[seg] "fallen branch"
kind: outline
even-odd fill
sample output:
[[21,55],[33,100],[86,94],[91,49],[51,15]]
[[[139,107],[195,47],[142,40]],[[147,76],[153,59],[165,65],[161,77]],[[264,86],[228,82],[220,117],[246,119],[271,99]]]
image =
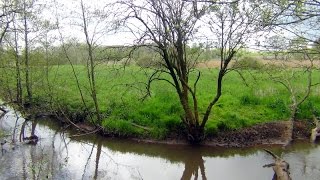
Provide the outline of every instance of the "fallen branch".
[[269,164],[262,166],[265,167],[272,167],[275,173],[273,179],[278,180],[291,180],[289,169],[289,164],[281,158],[270,151],[266,149],[264,149],[268,154],[272,156],[275,161],[274,163]]
[[4,114],[8,113],[8,109],[7,111],[3,106],[7,105],[5,104],[1,104],[0,107],[0,111],[2,111],[2,113],[0,115],[0,119],[1,119],[6,115]]
[[4,117],[6,113],[1,113],[0,115],[0,119],[2,119]]
[[313,144],[317,139],[317,137],[320,137],[320,124],[318,120],[314,114],[313,116],[313,120],[316,127],[311,130],[310,142],[311,141]]
[[7,113],[8,111],[6,109],[2,107],[4,105],[0,105],[0,111],[4,112],[2,113]]
[[[84,132],[88,133],[88,131],[80,127],[71,121],[67,116],[62,110],[60,107],[59,105],[59,108],[61,113],[68,122],[68,123],[72,125],[78,129]],[[59,118],[60,117],[57,112],[54,112],[57,118]]]
[[136,127],[149,131],[150,131],[153,129],[139,125],[132,122],[130,122],[130,124]]
[[98,132],[103,128],[101,127],[97,128],[96,130],[89,132],[81,134],[73,135],[69,137],[79,137],[87,135],[94,134]]

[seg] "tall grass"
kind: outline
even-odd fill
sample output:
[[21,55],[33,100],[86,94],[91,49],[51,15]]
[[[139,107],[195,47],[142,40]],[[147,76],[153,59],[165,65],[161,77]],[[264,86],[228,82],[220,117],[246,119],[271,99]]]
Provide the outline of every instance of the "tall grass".
[[[151,96],[142,100],[146,93],[146,89],[145,84],[152,71],[147,70],[132,66],[124,68],[101,65],[96,69],[97,95],[103,119],[101,125],[110,132],[124,136],[136,136],[157,138],[160,139],[165,138],[172,133],[181,133],[182,127],[180,117],[183,113],[180,103],[174,88],[168,83],[161,81],[157,81],[153,82],[150,90]],[[256,70],[251,71],[243,70],[242,75],[246,81],[236,72],[231,72],[224,78],[223,94],[217,105],[213,107],[212,113],[206,127],[206,134],[212,135],[222,130],[231,130],[253,125],[258,123],[288,119],[290,114],[290,98],[288,93],[285,88],[271,80],[265,72]],[[79,91],[76,84],[75,78],[71,72],[71,67],[67,65],[61,66],[54,66],[50,68],[49,77],[49,87],[44,76],[44,70],[40,68],[34,67],[32,73],[34,97],[36,102],[43,105],[47,104],[48,110],[52,108],[55,110],[62,109],[79,120],[89,120],[88,114],[85,114],[85,109],[80,97]],[[216,85],[217,69],[199,69],[201,72],[201,78],[198,85],[198,97],[200,114],[206,110],[208,104],[214,96]],[[297,117],[303,119],[312,117],[310,109],[320,109],[320,88],[315,86],[310,97],[300,108]],[[75,68],[80,85],[88,109],[94,112],[94,105],[90,96],[89,83],[87,79],[87,73],[84,66],[78,65]],[[306,83],[306,77],[302,75],[294,83],[296,90],[303,92]],[[6,78],[10,77],[10,87],[14,87],[14,72],[8,70],[9,74],[7,77],[3,73],[0,80],[4,83]],[[191,73],[190,81],[194,81],[197,73]],[[318,80],[320,75],[317,71],[313,77]],[[164,75],[163,78],[170,78]]]

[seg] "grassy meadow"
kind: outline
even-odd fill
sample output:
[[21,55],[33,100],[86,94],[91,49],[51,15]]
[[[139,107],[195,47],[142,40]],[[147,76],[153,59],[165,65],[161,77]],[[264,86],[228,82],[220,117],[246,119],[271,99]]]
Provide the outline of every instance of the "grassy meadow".
[[[172,133],[181,133],[182,126],[180,118],[183,112],[175,90],[169,83],[162,81],[154,81],[150,87],[151,96],[146,98],[146,84],[153,71],[133,65],[125,67],[119,66],[99,65],[96,69],[97,92],[98,100],[103,119],[101,126],[113,134],[124,136],[163,139],[167,137]],[[290,94],[282,85],[271,80],[265,70],[241,70],[242,77],[236,71],[231,71],[225,76],[222,96],[217,105],[213,107],[212,113],[206,127],[206,134],[210,136],[220,131],[237,129],[259,123],[288,119],[290,115]],[[90,120],[89,115],[85,113],[85,107],[82,101],[73,71],[70,65],[62,65],[58,66],[50,66],[47,78],[44,67],[33,66],[32,72],[34,102],[47,111],[62,112],[73,120],[84,121]],[[201,73],[201,78],[198,84],[198,97],[200,114],[204,112],[209,102],[215,95],[216,81],[218,70],[214,68],[198,68]],[[311,95],[300,107],[298,114],[298,119],[307,119],[311,117],[312,109],[320,110],[320,86],[314,86]],[[75,72],[87,107],[93,112],[94,106],[90,93],[86,67],[81,65],[75,65]],[[1,80],[3,90],[14,89],[15,83],[15,75],[12,69],[2,69]],[[304,92],[306,88],[306,75],[302,71],[299,76],[293,80],[293,84],[297,92]],[[314,81],[319,80],[320,73],[315,71],[313,75]],[[195,80],[195,73],[191,73],[190,82]],[[162,77],[170,79],[166,74]]]

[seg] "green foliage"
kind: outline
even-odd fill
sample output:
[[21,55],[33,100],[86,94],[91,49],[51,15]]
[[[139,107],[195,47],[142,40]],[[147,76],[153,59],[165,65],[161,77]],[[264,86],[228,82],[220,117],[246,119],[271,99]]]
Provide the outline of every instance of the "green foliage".
[[[173,87],[167,83],[162,81],[155,81],[151,86],[151,96],[142,101],[141,98],[144,94],[145,86],[141,83],[136,82],[147,82],[148,75],[152,74],[152,70],[141,71],[140,67],[132,66],[127,67],[125,71],[106,65],[101,65],[96,68],[98,102],[100,107],[103,119],[101,126],[114,135],[118,135],[126,137],[143,137],[161,139],[165,138],[173,134],[182,134],[185,128],[181,122],[180,117],[183,113],[181,105]],[[237,129],[259,123],[277,120],[284,120],[289,118],[290,114],[290,99],[287,91],[279,84],[275,83],[269,79],[267,74],[263,71],[252,71],[242,70],[242,75],[246,80],[248,87],[244,84],[242,79],[236,72],[231,72],[224,78],[223,94],[217,105],[213,107],[213,111],[205,128],[206,135],[212,136],[220,131]],[[80,65],[76,65],[75,69],[87,108],[83,105],[77,85],[70,66],[66,65],[50,66],[49,71],[49,88],[45,78],[45,71],[37,66],[32,66],[33,78],[37,80],[33,83],[34,93],[34,100],[36,104],[41,104],[44,109],[58,111],[62,110],[73,120],[96,122],[90,118],[89,114],[94,112],[94,105],[90,96],[89,89],[89,85],[86,76],[85,66]],[[201,115],[205,111],[209,101],[213,99],[215,83],[212,79],[218,72],[217,70],[199,69],[201,72],[201,78],[198,84],[198,95],[199,111]],[[313,91],[309,100],[302,104],[298,113],[298,118],[311,118],[311,108],[320,111],[320,101],[318,91]],[[7,82],[12,89],[15,87],[15,73],[14,68],[6,70],[5,74],[2,68],[0,78],[2,82]],[[304,84],[306,77],[301,75],[298,80],[294,81],[297,92],[304,92]],[[190,73],[190,82],[194,82],[196,78],[197,73]],[[315,71],[313,78],[319,79],[320,73]],[[0,87],[2,92],[7,92],[6,85]],[[161,78],[170,78],[166,75],[162,75]],[[150,130],[146,130],[135,125],[140,126]]]
[[102,123],[103,126],[108,133],[117,135],[123,137],[129,137],[138,136],[142,134],[143,134],[143,132],[142,130],[132,126],[128,121],[122,120],[109,119],[105,119]]
[[232,65],[233,68],[238,69],[246,69],[259,70],[263,68],[263,64],[256,58],[252,56],[244,56],[242,57]]
[[154,56],[151,52],[151,54],[147,54],[141,55],[136,59],[136,65],[140,66],[141,67],[159,67],[160,58],[158,57],[154,54]]
[[243,105],[259,105],[260,103],[260,99],[253,95],[243,95],[245,96],[241,96],[240,99],[240,104]]
[[285,114],[289,114],[290,111],[288,107],[288,104],[285,103],[283,99],[280,99],[276,98],[278,99],[273,99],[268,101],[267,103],[267,107],[273,109],[273,110],[278,112],[279,114],[281,113]]

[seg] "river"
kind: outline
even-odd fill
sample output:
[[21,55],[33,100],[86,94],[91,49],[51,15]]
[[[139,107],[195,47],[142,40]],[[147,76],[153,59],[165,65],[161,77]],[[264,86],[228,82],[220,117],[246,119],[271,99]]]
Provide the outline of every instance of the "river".
[[[0,120],[0,131],[2,135],[1,141],[9,141],[1,146],[0,163],[0,179],[105,179],[111,179],[124,180],[131,179],[160,180],[191,179],[243,180],[271,180],[273,176],[273,172],[272,168],[263,168],[263,165],[268,164],[273,162],[272,157],[264,152],[262,147],[246,148],[223,148],[181,145],[148,144],[127,140],[105,138],[94,135],[90,135],[82,137],[71,137],[77,132],[73,131],[63,131],[54,120],[44,119],[39,119],[36,121],[27,121],[25,124],[25,134],[27,136],[33,133],[40,138],[36,145],[23,144],[19,142],[19,138],[21,127],[25,121],[23,118],[17,118],[15,112],[11,111]],[[286,149],[279,147],[264,147],[283,157],[290,165],[291,178],[299,180],[315,180],[320,178],[320,146],[302,142],[296,143]],[[16,145],[11,145],[12,135],[15,130]]]

